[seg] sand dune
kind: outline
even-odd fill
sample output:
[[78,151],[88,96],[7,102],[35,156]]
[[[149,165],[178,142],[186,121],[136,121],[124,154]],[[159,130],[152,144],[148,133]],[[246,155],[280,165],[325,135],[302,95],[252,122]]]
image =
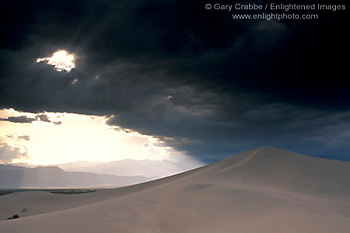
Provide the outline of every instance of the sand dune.
[[350,163],[315,158],[273,148],[261,148],[197,169],[171,177],[138,185],[107,191],[77,195],[57,195],[40,192],[26,192],[0,196],[1,215],[10,215],[15,209],[28,208],[28,216],[13,220],[0,222],[0,232],[13,233],[74,233],[81,232],[156,233],[267,233],[327,233],[331,232],[344,233],[350,231]]

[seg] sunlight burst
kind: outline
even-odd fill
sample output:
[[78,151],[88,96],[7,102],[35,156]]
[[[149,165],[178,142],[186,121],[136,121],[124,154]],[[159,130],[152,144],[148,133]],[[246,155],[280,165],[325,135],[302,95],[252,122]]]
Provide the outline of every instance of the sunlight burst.
[[69,54],[67,51],[63,50],[58,50],[60,51],[56,51],[51,57],[38,58],[37,61],[37,63],[41,62],[45,62],[50,65],[54,66],[54,68],[58,71],[62,72],[63,71],[70,72],[74,67],[75,69],[75,57],[73,54]]

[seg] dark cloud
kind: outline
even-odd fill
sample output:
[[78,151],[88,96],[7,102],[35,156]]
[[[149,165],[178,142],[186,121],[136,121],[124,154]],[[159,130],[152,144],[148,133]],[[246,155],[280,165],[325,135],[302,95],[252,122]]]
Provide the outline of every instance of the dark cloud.
[[50,121],[48,116],[44,114],[42,114],[38,116],[41,121],[48,122],[50,123],[52,121]]
[[54,122],[50,120],[48,116],[44,114],[40,114],[35,117],[32,118],[25,116],[10,117],[6,118],[0,118],[0,121],[7,121],[15,123],[29,123],[29,124],[33,122],[33,121],[37,121],[39,120],[44,122],[51,123],[57,125],[59,125],[63,123],[60,121]]
[[[326,112],[318,110],[301,108],[297,106],[280,103],[268,104],[260,104],[249,102],[239,98],[239,102],[229,101],[225,104],[221,103],[217,104],[204,102],[198,106],[190,105],[188,110],[183,106],[169,106],[166,111],[152,115],[145,112],[136,115],[124,113],[111,118],[108,123],[112,125],[122,125],[130,127],[139,132],[158,136],[170,145],[182,151],[188,151],[205,159],[225,157],[230,154],[246,151],[257,147],[268,146],[280,147],[299,152],[322,157],[346,160],[348,155],[344,153],[350,149],[347,143],[347,136],[350,131],[350,112]],[[216,98],[223,99],[220,95]]]
[[60,125],[63,123],[59,121],[55,122],[51,121],[47,115],[45,114],[40,114],[42,115],[38,115],[38,117],[41,121],[49,123],[52,123],[56,125]]
[[13,147],[8,144],[4,142],[0,142],[0,162],[3,163],[8,163],[14,160],[15,159],[25,158],[29,156],[28,155],[26,151],[24,152],[22,152],[20,148],[16,147]]
[[30,136],[28,135],[23,135],[16,137],[21,140],[30,141]]
[[32,118],[25,116],[20,116],[16,117],[9,117],[6,119],[4,118],[0,118],[1,121],[7,121],[15,123],[32,123],[32,122],[37,120],[37,118]]
[[[318,156],[349,160],[347,144],[350,98],[347,64],[349,51],[348,12],[319,12],[320,20],[270,21],[258,21],[232,20],[229,13],[205,10],[203,5],[209,1],[188,1],[184,0],[164,1],[149,0],[125,1],[64,0],[60,1],[36,1],[32,2],[20,1],[16,5],[9,1],[3,1],[0,25],[3,29],[0,47],[0,107],[38,113],[40,121],[51,122],[47,116],[41,113],[47,111],[80,113],[111,116],[108,124],[162,138],[177,149],[202,159],[218,159],[232,154],[262,146],[276,146]],[[69,72],[58,72],[44,63],[36,63],[36,58],[48,56],[58,49],[65,49],[77,55],[76,68]],[[346,4],[342,0],[331,4]],[[302,4],[315,3],[303,0]],[[232,4],[232,0],[222,2]]]

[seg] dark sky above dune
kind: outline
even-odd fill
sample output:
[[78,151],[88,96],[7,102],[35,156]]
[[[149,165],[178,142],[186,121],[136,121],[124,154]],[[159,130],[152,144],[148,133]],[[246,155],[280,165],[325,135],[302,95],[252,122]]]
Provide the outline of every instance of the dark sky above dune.
[[[110,116],[108,123],[160,138],[176,149],[204,161],[218,160],[233,154],[264,146],[272,146],[320,157],[350,161],[350,140],[349,21],[348,9],[341,11],[321,11],[318,20],[233,20],[229,12],[206,10],[203,5],[214,1],[160,0],[113,1],[109,0],[71,0],[51,1],[3,0],[0,4],[0,108],[11,108],[26,112],[63,112]],[[46,57],[61,49],[76,55],[76,67],[69,72],[58,72],[43,62],[37,63],[36,59]],[[315,1],[293,1],[293,3],[313,4]],[[328,1],[328,4],[346,4],[345,1]],[[233,1],[217,1],[224,5]],[[6,120],[20,121],[19,117]],[[254,2],[265,4],[264,0]]]

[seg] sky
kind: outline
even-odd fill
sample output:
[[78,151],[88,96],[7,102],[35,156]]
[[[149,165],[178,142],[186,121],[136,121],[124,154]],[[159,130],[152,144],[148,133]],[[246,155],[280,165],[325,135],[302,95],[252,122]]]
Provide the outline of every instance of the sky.
[[0,149],[2,162],[27,163],[41,165],[46,165],[59,164],[78,161],[97,161],[104,162],[127,159],[142,160],[166,160],[178,162],[187,162],[193,165],[200,165],[199,161],[194,160],[182,153],[176,151],[157,138],[140,134],[134,131],[106,125],[107,118],[103,116],[91,116],[79,114],[65,113],[43,113],[37,114],[18,112],[12,109],[0,110]]
[[[157,0],[114,1],[110,0],[12,1],[3,0],[0,4],[0,127],[0,162],[27,161],[41,164],[79,160],[119,160],[123,158],[189,160],[207,163],[260,147],[271,146],[323,158],[350,161],[350,144],[349,37],[347,32],[349,27],[348,9],[341,11],[319,11],[319,20],[233,20],[229,12],[204,9],[206,4],[213,1]],[[346,1],[332,1],[332,4],[346,4]],[[314,4],[307,0],[292,3]],[[265,4],[265,1],[250,1],[250,3]],[[232,4],[232,1],[221,1],[220,4]]]

